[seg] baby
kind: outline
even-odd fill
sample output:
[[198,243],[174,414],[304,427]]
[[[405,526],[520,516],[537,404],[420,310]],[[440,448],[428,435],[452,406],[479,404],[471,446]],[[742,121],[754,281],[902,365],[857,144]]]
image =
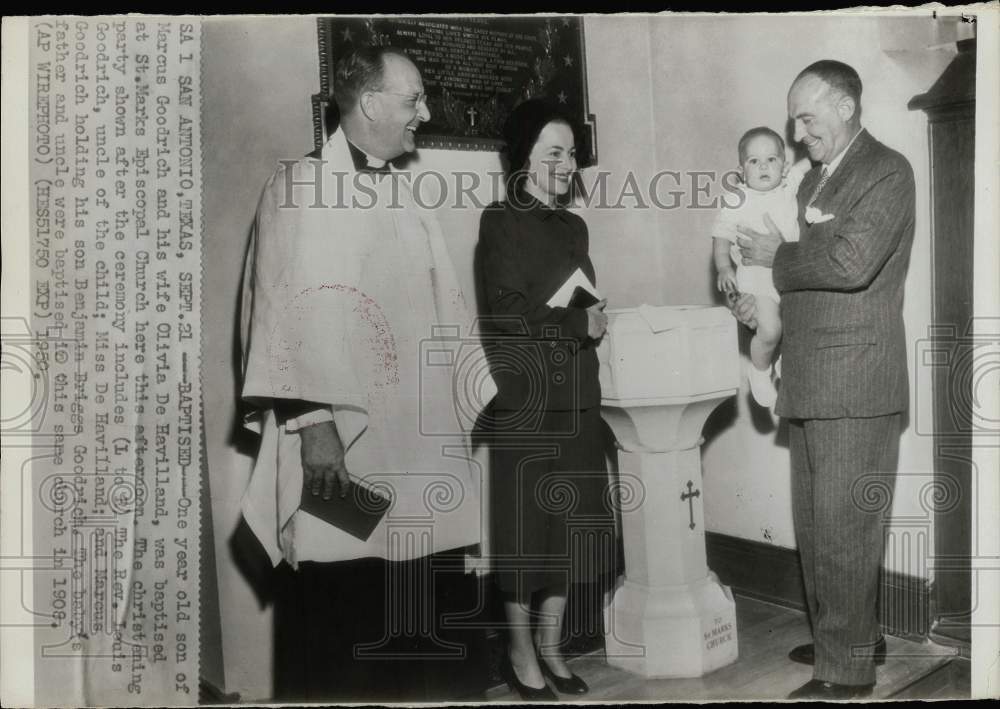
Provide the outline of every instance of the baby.
[[761,406],[773,407],[777,394],[771,375],[772,361],[782,333],[779,306],[779,295],[773,285],[771,269],[763,266],[744,266],[738,246],[738,226],[764,232],[769,231],[763,217],[768,214],[786,241],[797,241],[799,237],[796,193],[803,176],[810,168],[809,160],[802,160],[785,171],[785,143],[778,133],[766,127],[757,127],[746,132],[739,141],[738,150],[744,198],[741,204],[725,204],[712,229],[714,262],[717,270],[717,288],[732,298],[742,292],[755,294],[757,327],[750,344],[749,381],[752,395]]

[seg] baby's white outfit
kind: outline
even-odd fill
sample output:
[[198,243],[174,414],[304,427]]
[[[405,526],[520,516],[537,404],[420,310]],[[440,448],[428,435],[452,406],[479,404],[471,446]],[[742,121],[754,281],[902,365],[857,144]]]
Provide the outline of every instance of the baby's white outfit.
[[732,241],[731,257],[736,266],[737,283],[740,292],[769,297],[778,302],[780,297],[773,284],[772,269],[764,266],[742,264],[742,258],[738,245],[738,226],[761,232],[768,232],[763,216],[768,213],[787,242],[799,241],[797,190],[803,177],[810,168],[808,161],[803,160],[791,167],[780,185],[770,191],[757,191],[743,184],[742,189],[743,199],[741,204],[739,195],[727,194],[723,201],[724,205],[717,217],[711,231],[711,237]]

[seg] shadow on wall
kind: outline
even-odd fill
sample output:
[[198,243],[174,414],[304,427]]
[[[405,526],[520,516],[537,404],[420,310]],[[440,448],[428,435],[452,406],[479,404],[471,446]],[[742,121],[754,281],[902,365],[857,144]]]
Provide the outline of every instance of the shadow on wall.
[[[243,424],[243,418],[247,410],[241,399],[237,402],[236,413],[231,422],[227,443],[240,453],[252,456],[256,455],[259,441],[258,437],[247,431]],[[241,328],[237,327],[234,331],[231,349],[231,373],[234,385],[232,390],[238,393],[242,391],[242,357]],[[243,282],[241,278],[240,286],[236,291],[233,307],[233,322],[241,324],[241,303]],[[246,231],[243,262],[240,273],[245,273],[248,254],[248,248],[253,229],[252,224]]]
[[[269,557],[241,515],[240,520],[229,541],[229,548],[233,562],[253,592],[261,608],[265,607],[273,600],[275,579],[274,568]],[[231,423],[227,442],[229,446],[244,455],[255,458],[259,445],[259,437],[245,428],[243,424],[246,405],[239,401]],[[232,391],[242,392],[242,350],[239,327],[234,332],[231,351],[231,374],[234,384]],[[241,288],[237,289],[233,310],[233,322],[241,323],[241,301],[242,283]],[[252,226],[247,229],[246,245],[249,245]],[[243,272],[245,270],[247,254],[244,248]]]
[[[762,435],[775,434],[774,445],[788,449],[787,423],[784,418],[779,418],[756,403],[748,390],[728,399],[718,406],[709,416],[703,429],[704,447],[708,445],[717,437],[735,425],[739,415],[737,397],[744,396],[744,406],[748,408],[751,425],[756,433]],[[749,360],[749,343],[754,333],[747,326],[737,325],[739,338],[739,349],[741,356],[741,366]],[[718,294],[717,299],[722,300],[722,295]],[[723,301],[718,305],[726,305]]]

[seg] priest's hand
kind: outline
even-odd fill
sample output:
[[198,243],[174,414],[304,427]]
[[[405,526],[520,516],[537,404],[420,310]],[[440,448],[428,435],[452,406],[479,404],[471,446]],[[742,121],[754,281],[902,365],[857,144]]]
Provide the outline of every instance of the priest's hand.
[[737,231],[743,235],[737,238],[742,257],[742,265],[757,265],[767,267],[772,267],[776,251],[785,240],[782,234],[769,215],[765,213],[764,220],[767,232],[758,232],[743,226],[737,226]]
[[349,489],[349,478],[345,463],[343,446],[334,421],[319,423],[300,429],[301,457],[304,479],[304,488],[314,496],[321,494],[324,500],[329,500],[333,496],[335,483],[339,483],[339,495],[345,497]]
[[607,299],[603,299],[586,309],[588,317],[588,336],[593,339],[598,340],[604,335],[607,329],[608,321],[608,317],[603,311],[607,304]]

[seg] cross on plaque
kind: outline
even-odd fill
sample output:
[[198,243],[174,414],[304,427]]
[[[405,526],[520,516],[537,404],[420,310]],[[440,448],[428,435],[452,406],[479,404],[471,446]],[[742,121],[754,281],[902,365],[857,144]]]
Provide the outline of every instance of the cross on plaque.
[[470,119],[470,127],[475,127],[475,121],[477,112],[474,107],[470,107],[466,112]]
[[689,510],[690,520],[689,529],[693,530],[696,526],[693,517],[693,498],[700,497],[700,490],[694,490],[692,493],[693,483],[690,479],[687,483],[687,493],[682,493],[680,497],[682,501],[687,500],[689,504]]

